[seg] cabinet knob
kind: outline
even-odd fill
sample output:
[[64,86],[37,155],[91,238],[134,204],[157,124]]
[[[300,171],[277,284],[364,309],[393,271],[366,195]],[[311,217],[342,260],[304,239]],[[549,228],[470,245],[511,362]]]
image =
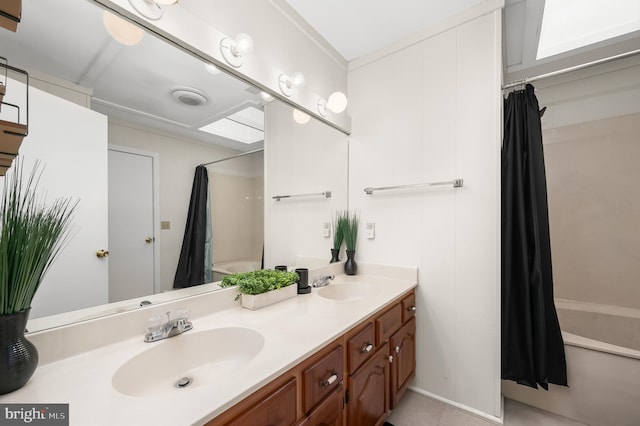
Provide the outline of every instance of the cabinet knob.
[[409,306],[408,308],[407,306],[407,311],[410,311],[415,312],[416,310],[416,306]]
[[373,345],[367,342],[360,350],[360,353],[363,354],[369,353],[373,349]]
[[398,354],[399,352],[400,354],[401,348],[400,346],[396,346],[395,348],[395,352]]
[[389,355],[388,359],[389,363],[391,363],[395,360],[394,359],[393,355]]
[[330,386],[332,384],[338,379],[338,375],[334,373],[329,377],[329,378],[321,382],[321,386],[326,387],[326,386]]

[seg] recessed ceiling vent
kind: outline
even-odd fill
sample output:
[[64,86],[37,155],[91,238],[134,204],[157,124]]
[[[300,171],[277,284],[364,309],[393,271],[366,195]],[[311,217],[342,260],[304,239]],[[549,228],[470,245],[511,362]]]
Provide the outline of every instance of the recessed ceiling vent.
[[197,89],[185,87],[181,87],[173,90],[172,95],[175,100],[182,104],[190,106],[200,106],[205,104],[208,100],[207,94]]

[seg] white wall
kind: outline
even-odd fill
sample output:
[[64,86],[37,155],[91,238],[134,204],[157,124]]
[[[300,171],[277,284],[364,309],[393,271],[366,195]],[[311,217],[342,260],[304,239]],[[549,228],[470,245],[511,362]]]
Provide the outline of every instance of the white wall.
[[[276,265],[295,265],[297,255],[311,257],[331,259],[332,240],[323,236],[323,223],[330,222],[335,210],[347,208],[348,152],[348,144],[346,135],[313,119],[302,126],[293,121],[291,108],[278,102],[267,104],[265,111],[265,268],[272,268]],[[274,200],[272,196],[318,193],[331,190],[332,198],[310,197]]]
[[[109,143],[159,153],[160,191],[160,221],[170,221],[170,229],[160,231],[159,241],[160,245],[160,270],[162,290],[168,290],[172,288],[183,239],[195,169],[197,165],[238,154],[237,152],[210,145],[199,144],[125,122],[109,120]],[[255,176],[255,162],[249,156],[228,162],[215,164],[216,171],[233,175]]]
[[[350,70],[348,81],[352,130],[350,138],[349,185],[350,208],[360,210],[362,227],[367,222],[375,222],[376,238],[368,241],[362,231],[358,238],[356,258],[363,261],[419,266],[417,345],[417,374],[413,386],[418,390],[485,415],[500,416],[500,279],[499,274],[500,186],[499,161],[501,130],[500,72],[501,68],[501,11],[497,10]],[[363,188],[449,180],[464,178],[464,189],[436,188],[425,190],[402,190],[365,194]]]

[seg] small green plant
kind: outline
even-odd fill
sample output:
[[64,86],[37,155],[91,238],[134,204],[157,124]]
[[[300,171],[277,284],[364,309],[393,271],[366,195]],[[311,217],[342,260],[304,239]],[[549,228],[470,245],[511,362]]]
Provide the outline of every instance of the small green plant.
[[344,239],[347,250],[351,251],[355,250],[356,243],[358,230],[359,217],[356,212],[346,212],[346,213],[343,219],[342,224]]
[[344,227],[343,223],[347,214],[344,210],[337,210],[332,220],[333,234],[333,249],[340,250],[343,243],[344,237]]
[[221,287],[239,286],[238,287],[240,293],[236,298],[237,301],[240,297],[240,294],[254,295],[283,288],[298,282],[299,277],[297,273],[277,270],[258,270],[254,271],[233,274],[225,276],[220,284]]
[[59,199],[47,208],[36,192],[41,174],[37,173],[40,163],[37,161],[28,179],[23,183],[22,161],[16,161],[10,176],[5,177],[4,190],[0,204],[0,314],[10,314],[19,312],[30,308],[32,300],[44,276],[70,236],[69,231],[71,220],[77,204],[68,199]]

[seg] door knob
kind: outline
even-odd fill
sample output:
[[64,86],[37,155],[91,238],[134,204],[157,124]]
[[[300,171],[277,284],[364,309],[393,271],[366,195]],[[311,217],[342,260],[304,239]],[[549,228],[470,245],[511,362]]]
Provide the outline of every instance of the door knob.
[[109,251],[108,250],[100,249],[96,251],[96,256],[99,258],[103,258],[108,257],[109,253]]
[[145,237],[145,242],[148,243],[152,243],[154,241],[153,237],[147,237],[146,239]]

